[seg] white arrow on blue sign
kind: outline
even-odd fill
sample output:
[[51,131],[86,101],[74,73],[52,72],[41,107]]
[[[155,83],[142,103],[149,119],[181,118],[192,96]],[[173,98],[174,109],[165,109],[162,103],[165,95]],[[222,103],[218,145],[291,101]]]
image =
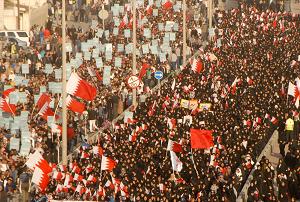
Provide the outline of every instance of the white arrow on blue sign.
[[163,72],[161,71],[157,71],[154,73],[154,77],[159,80],[163,78]]

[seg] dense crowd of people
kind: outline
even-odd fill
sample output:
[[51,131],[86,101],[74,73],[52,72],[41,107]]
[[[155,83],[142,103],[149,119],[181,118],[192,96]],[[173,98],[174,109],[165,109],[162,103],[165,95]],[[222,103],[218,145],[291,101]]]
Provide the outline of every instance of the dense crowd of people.
[[300,146],[300,140],[299,136],[287,142],[289,145],[287,154],[282,156],[278,163],[277,168],[274,168],[271,163],[267,157],[262,157],[261,161],[255,165],[255,170],[253,175],[253,179],[250,184],[250,186],[247,191],[248,198],[247,201],[278,201],[282,202],[287,201],[295,201],[300,198],[300,193],[299,189],[300,185],[300,154],[299,150]]
[[[12,98],[9,94],[13,92],[22,93],[26,95],[25,101],[19,101],[9,106],[15,106],[17,110],[11,109],[7,112],[1,112],[0,138],[2,155],[1,160],[1,201],[8,199],[17,201],[21,200],[26,201],[30,198],[34,201],[42,198],[37,195],[33,197],[29,197],[28,190],[37,190],[29,187],[33,185],[29,180],[32,175],[32,171],[27,170],[24,164],[28,153],[38,150],[43,151],[48,162],[59,162],[60,132],[54,129],[61,123],[61,119],[56,120],[57,124],[50,124],[48,119],[39,115],[41,108],[37,106],[38,96],[45,92],[50,95],[52,100],[49,106],[60,118],[61,110],[60,91],[51,89],[50,83],[62,81],[58,72],[62,64],[61,47],[61,31],[59,27],[61,18],[61,1],[49,1],[48,20],[45,27],[33,26],[29,33],[30,47],[24,50],[12,45],[5,47],[1,54],[1,62],[0,66],[2,99],[8,104],[13,103]],[[115,117],[132,104],[132,93],[126,84],[126,78],[131,74],[131,51],[125,53],[126,45],[131,42],[131,36],[125,38],[124,30],[132,31],[132,17],[129,4],[120,1],[123,12],[116,15],[110,11],[110,19],[105,25],[107,31],[101,30],[102,26],[95,17],[100,9],[101,2],[89,3],[82,3],[79,7],[68,5],[67,13],[67,20],[83,22],[96,23],[86,32],[80,28],[72,26],[67,28],[67,40],[69,44],[67,56],[67,66],[69,73],[75,69],[78,75],[88,81],[97,88],[97,97],[91,102],[85,102],[87,113],[79,114],[68,110],[68,150],[73,151],[76,145],[84,141],[88,138],[87,134],[96,130],[102,126],[106,127]],[[138,45],[137,50],[139,54],[137,60],[137,68],[139,72],[143,64],[149,64],[149,68],[143,78],[143,85],[138,90],[138,96],[147,92],[158,83],[153,77],[154,70],[162,68],[166,76],[171,71],[170,67],[176,60],[173,70],[178,69],[182,62],[182,32],[181,7],[179,3],[175,11],[172,4],[166,8],[161,5],[152,5],[155,14],[145,9],[147,1],[144,5],[138,5],[138,31],[137,35]],[[188,14],[189,21],[188,26],[192,36],[193,42],[188,47],[190,57],[199,46],[197,41],[201,36],[200,28],[203,23],[203,17],[196,23],[192,14]],[[171,57],[170,52],[163,51],[165,55],[164,65],[160,66],[159,54],[162,50],[161,46],[164,38],[170,31],[174,32],[174,39],[168,39],[164,44],[169,43],[168,50],[176,50]],[[144,53],[140,44],[145,42],[156,43],[156,52]],[[109,86],[103,85],[104,73],[104,66],[111,66],[111,81]],[[29,112],[22,125],[12,129],[13,124],[21,125],[14,121],[25,112]],[[167,31],[164,27],[167,21],[172,21],[173,19],[178,27]],[[24,141],[22,132],[29,132],[30,141],[27,145],[27,149],[23,150]],[[70,14],[73,8],[80,10],[78,18],[73,19]],[[112,44],[112,51],[111,56],[107,55],[106,47],[108,43]],[[150,32],[146,39],[143,32],[144,28],[149,28]],[[89,17],[85,13],[89,7],[94,10]],[[158,22],[163,24],[163,29],[159,30],[157,26],[153,26]],[[12,146],[14,140],[20,140],[16,148]],[[115,4],[108,3],[104,8],[109,9]],[[90,40],[94,40],[91,46],[85,49]],[[24,74],[27,70],[23,68],[23,64],[28,65],[28,73]],[[117,47],[123,44],[123,50]]]
[[[38,110],[32,110],[36,103],[34,95],[40,94],[44,85],[49,93],[49,82],[61,80],[55,73],[47,74],[49,64],[56,69],[61,66],[61,31],[49,21],[45,28],[33,28],[30,33],[32,51],[28,53],[20,51],[16,54],[2,53],[10,59],[1,59],[1,80],[8,90],[12,86],[27,94],[27,103],[17,103],[15,117],[20,116],[22,110],[32,112],[27,118],[31,142],[31,153],[39,150],[53,168],[47,189],[41,191],[37,185],[29,182],[33,172],[24,165],[26,158],[18,154],[14,149],[10,150],[11,139],[22,138],[22,133],[6,123],[2,123],[0,134],[2,156],[1,163],[0,202],[10,196],[11,200],[38,201],[55,199],[60,200],[87,200],[162,201],[171,200],[234,201],[249,173],[255,165],[255,161],[276,127],[281,127],[288,117],[297,119],[295,101],[287,92],[289,82],[295,83],[299,72],[299,62],[300,47],[297,41],[300,34],[300,17],[289,13],[275,12],[271,10],[260,10],[255,7],[242,5],[240,9],[234,9],[230,11],[218,11],[215,16],[216,28],[210,35],[212,39],[208,46],[201,48],[199,37],[202,20],[197,21],[193,20],[193,15],[188,15],[189,39],[187,55],[191,56],[196,50],[200,50],[199,54],[177,74],[172,75],[157,92],[151,92],[151,96],[131,110],[134,115],[128,120],[120,120],[113,126],[113,130],[105,129],[99,135],[95,143],[83,143],[66,167],[57,165],[59,138],[59,132],[51,132],[51,125],[41,117],[37,116]],[[101,29],[101,23],[95,24],[86,34],[72,26],[68,28],[67,33],[70,46],[68,52],[68,66],[76,69],[76,73],[97,88],[97,96],[91,103],[85,102],[87,114],[68,112],[68,128],[73,129],[69,134],[68,147],[72,150],[76,144],[86,139],[87,127],[91,133],[108,120],[112,120],[133,102],[131,92],[127,87],[125,78],[131,73],[132,52],[126,52],[126,45],[131,42],[131,37],[126,38],[125,31],[130,36],[132,27],[130,5],[119,8],[124,11],[115,15],[112,8],[112,21],[107,25],[108,33]],[[153,4],[150,10],[147,5],[151,3],[145,1],[143,6],[138,7],[137,39],[138,43],[137,66],[147,71],[139,75],[143,82],[137,94],[148,92],[157,83],[153,78],[153,72],[161,69],[166,75],[182,66],[182,14],[176,5]],[[290,141],[288,152],[278,168],[279,197],[299,198],[297,191],[299,186],[299,136],[296,130]],[[272,167],[265,157],[257,166],[256,181],[248,191],[253,200],[276,200],[271,182],[275,175]],[[190,128],[213,130],[213,138],[214,146],[205,150],[190,149]],[[176,153],[182,165],[180,171],[173,170],[167,148],[170,140],[181,144],[182,151]],[[18,84],[24,62],[29,64],[28,84],[23,85]],[[110,86],[103,85],[105,66],[111,66]],[[112,170],[104,170],[102,165],[103,158],[113,159],[115,164]],[[56,1],[51,1],[53,18],[58,20],[60,4]],[[59,105],[59,94],[52,93],[53,110]],[[7,113],[2,113],[2,118],[11,122]],[[112,44],[111,53],[105,50],[108,43]],[[198,108],[198,104],[208,104],[203,108]],[[191,106],[193,101],[196,101],[196,109]],[[88,128],[87,121],[92,124]]]
[[[170,78],[161,88],[159,92],[153,92],[146,102],[139,105],[134,111],[133,121],[128,124],[120,120],[114,127],[114,131],[106,130],[100,134],[97,142],[93,145],[86,145],[80,148],[77,155],[64,171],[56,167],[56,171],[75,176],[77,172],[74,165],[81,169],[82,181],[73,178],[66,187],[64,179],[52,179],[46,194],[55,199],[108,200],[112,198],[120,200],[186,200],[195,199],[217,201],[234,201],[241,187],[254,165],[255,161],[276,127],[285,121],[285,112],[291,117],[296,116],[292,112],[297,110],[295,102],[291,97],[287,100],[287,90],[289,82],[294,82],[299,72],[298,65],[299,45],[295,39],[299,36],[299,16],[286,13],[276,13],[270,10],[260,11],[253,7],[242,6],[241,10],[235,9],[229,12],[218,12],[217,26],[212,42],[201,52],[199,57],[194,59],[201,64],[200,73],[193,71],[194,61],[178,74]],[[190,143],[190,128],[196,128],[213,130],[214,146],[208,150],[191,150]],[[167,148],[169,140],[179,142],[183,150],[177,155],[183,165],[181,172],[173,171]],[[111,172],[100,169],[101,156],[92,152],[95,147],[103,149],[104,156],[114,159],[116,166]],[[182,100],[196,99],[200,103],[212,103],[209,110],[192,110],[182,104]],[[271,179],[274,175],[268,160],[264,159],[257,170],[265,169],[267,174],[261,179],[266,181]],[[275,199],[272,193],[273,187],[263,187],[267,192],[262,192],[261,197]],[[78,185],[86,192],[77,191]],[[86,180],[94,177],[101,180]]]

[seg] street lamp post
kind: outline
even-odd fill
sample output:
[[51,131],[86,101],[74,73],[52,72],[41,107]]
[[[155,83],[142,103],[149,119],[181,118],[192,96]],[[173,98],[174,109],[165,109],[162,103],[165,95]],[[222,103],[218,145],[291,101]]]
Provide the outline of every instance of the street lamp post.
[[[132,59],[133,59],[132,64],[133,68],[132,66],[132,74],[135,75],[136,75],[137,72],[136,67],[136,0],[132,0],[133,19],[133,51],[132,56],[133,54]],[[136,89],[134,89],[132,90],[133,94],[133,105],[136,106],[137,104],[137,94]]]
[[66,77],[66,45],[65,47],[66,39],[66,30],[65,11],[65,0],[62,0],[62,163],[63,165],[67,165],[67,115],[66,96],[66,84],[67,86]]
[[186,37],[186,30],[187,32],[186,27],[186,0],[183,0],[183,64],[187,63],[186,62],[186,50],[187,46]]

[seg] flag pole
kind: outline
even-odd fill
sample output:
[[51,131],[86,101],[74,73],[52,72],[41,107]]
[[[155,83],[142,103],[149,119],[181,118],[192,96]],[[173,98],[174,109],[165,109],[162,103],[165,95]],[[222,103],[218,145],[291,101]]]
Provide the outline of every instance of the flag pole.
[[65,0],[62,0],[62,163],[63,165],[67,165],[67,115],[66,96],[66,50],[65,44],[66,42],[66,30],[65,11],[66,13],[65,4]]
[[36,107],[36,104],[38,103],[35,103],[30,116],[30,119],[32,119],[32,116],[34,111]]
[[12,110],[9,103],[7,103],[8,106],[13,115],[14,117],[15,115],[15,114]]
[[199,174],[197,169],[196,168],[196,167],[193,156],[192,148],[191,147],[192,160],[193,166],[195,170],[198,177],[199,177]]
[[60,101],[62,96],[60,96],[58,102],[58,103],[55,109],[54,116],[54,121],[55,119],[56,114],[59,104]]

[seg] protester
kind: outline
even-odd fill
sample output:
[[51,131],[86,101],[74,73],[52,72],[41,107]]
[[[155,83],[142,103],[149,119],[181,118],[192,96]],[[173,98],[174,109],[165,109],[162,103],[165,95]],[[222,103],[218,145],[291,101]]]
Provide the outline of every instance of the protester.
[[[218,13],[217,28],[210,44],[188,65],[180,73],[170,77],[158,92],[154,92],[133,111],[134,117],[118,121],[114,126],[114,131],[105,130],[100,134],[95,144],[82,146],[67,167],[62,170],[56,166],[51,181],[45,192],[48,197],[61,200],[67,199],[94,200],[126,200],[188,200],[195,199],[215,201],[234,201],[248,175],[255,164],[255,160],[259,155],[276,127],[286,123],[285,113],[289,113],[297,120],[295,100],[286,93],[290,82],[294,83],[299,72],[298,67],[299,44],[296,40],[299,36],[299,15],[292,15],[288,13],[277,13],[270,10],[264,11],[242,5],[241,10],[235,9],[231,11]],[[271,182],[274,177],[274,169],[265,157],[257,167],[255,179],[259,179],[248,191],[254,200],[276,200]],[[213,130],[213,147],[205,150],[191,148],[190,129]],[[171,139],[182,149],[174,154],[167,148]],[[200,109],[189,108],[192,99],[196,99],[196,105],[207,103],[212,104]],[[291,180],[290,190],[294,198],[297,194],[293,188],[299,185],[296,181]],[[291,151],[285,161],[292,163],[298,154]],[[64,177],[58,179],[58,172]],[[74,177],[71,181],[67,175]]]
[[[16,47],[9,47],[1,53],[1,92],[3,92],[1,102],[5,103],[1,116],[0,134],[2,157],[1,161],[3,177],[2,182],[9,185],[10,177],[15,180],[10,188],[12,192],[18,191],[21,184],[22,197],[25,201],[29,198],[26,193],[30,186],[27,178],[32,176],[32,171],[25,175],[23,167],[26,155],[31,152],[38,151],[45,155],[48,162],[55,162],[59,161],[61,135],[61,100],[58,86],[54,87],[49,84],[61,81],[59,70],[62,64],[61,49],[61,32],[59,28],[61,17],[61,3],[57,1],[49,1],[49,17],[45,27],[33,26],[30,32],[30,48],[28,52],[21,50],[15,51]],[[112,19],[110,23],[105,25],[110,34],[106,36],[96,35],[100,28],[100,24],[85,32],[73,26],[67,28],[67,42],[71,44],[71,51],[68,50],[67,57],[68,66],[76,69],[78,75],[91,83],[97,90],[97,96],[91,103],[78,99],[74,100],[86,103],[85,111],[81,112],[68,111],[68,150],[73,151],[75,145],[87,139],[88,130],[93,131],[103,125],[105,129],[112,120],[132,104],[132,93],[126,84],[126,78],[131,74],[131,53],[122,54],[117,51],[117,44],[122,43],[127,44],[132,39],[125,39],[123,33],[124,29],[132,29],[132,25],[126,24],[116,37],[113,33],[113,27],[119,28]],[[175,20],[178,24],[177,31],[182,30],[180,7],[175,12],[171,6],[167,12],[163,11],[164,7],[160,7],[158,16],[148,13],[142,5],[139,9],[139,16],[148,16],[147,25],[152,26],[157,35],[156,39],[160,41],[157,46],[161,46],[165,34],[165,30],[158,31],[154,25],[158,22],[165,24],[167,20]],[[94,58],[85,58],[83,49],[84,43],[98,36],[97,43],[113,43],[112,61],[104,60],[100,67]],[[153,77],[153,73],[159,66],[160,59],[149,52],[146,60],[141,54],[138,58],[137,68],[139,72],[144,63],[149,64],[147,82],[146,77],[142,78],[146,84],[138,89],[138,95],[143,95],[155,86],[156,81]],[[77,20],[91,23],[99,13],[101,2],[91,5],[79,5],[74,8],[78,11]],[[176,70],[182,63],[182,53],[181,34],[176,34],[176,42],[171,43],[171,49],[177,47],[176,56]],[[103,66],[112,66],[111,75],[111,83],[108,87],[103,85],[104,71]],[[201,23],[194,22],[192,16],[187,16],[191,18],[187,27],[192,29],[201,27]],[[41,101],[41,106],[37,106],[39,101],[37,95],[44,95],[46,91],[50,101]],[[138,39],[146,41],[143,32],[144,27],[139,27]],[[163,68],[168,69],[172,60],[166,56]],[[115,57],[121,57],[122,68],[115,66]],[[82,63],[72,63],[76,58],[78,53],[83,53],[81,59]],[[56,123],[51,123],[47,116],[55,117]],[[106,57],[105,52],[100,52],[97,57]],[[30,190],[39,190],[32,184]],[[37,194],[32,198],[39,199],[41,195]],[[93,16],[88,16],[91,7]],[[170,17],[166,18],[162,13],[167,13]],[[190,50],[188,54],[192,55],[195,50]],[[22,117],[18,123],[15,117]],[[138,44],[138,49],[142,52],[142,47]],[[128,9],[127,13],[129,22],[130,13]],[[25,134],[28,134],[25,145]],[[74,20],[69,16],[66,20]],[[150,42],[152,38],[148,38],[146,42]],[[27,65],[28,71],[22,66]],[[45,115],[43,110],[48,107]],[[120,21],[125,17],[120,15]],[[95,54],[90,47],[91,54]],[[18,101],[16,96],[11,95],[17,93]]]
[[[51,179],[44,191],[40,191],[40,185],[34,183],[30,189],[33,200],[38,200],[42,197],[64,200],[149,200],[189,200],[234,201],[248,175],[255,164],[255,160],[262,150],[276,126],[285,124],[285,113],[289,113],[295,120],[297,94],[294,101],[287,93],[289,82],[293,83],[299,74],[299,28],[300,16],[268,10],[260,11],[254,7],[242,5],[240,10],[234,9],[228,12],[221,11],[216,14],[216,30],[211,36],[212,42],[178,74],[172,75],[161,88],[132,110],[134,116],[125,120],[119,120],[113,127],[113,131],[108,129],[101,132],[96,143],[83,144],[66,167],[52,165]],[[68,41],[71,45],[68,55],[68,63],[76,68],[77,75],[97,90],[97,95],[86,108],[88,112],[80,114],[73,111],[68,111],[69,123],[68,128],[69,148],[86,137],[87,124],[91,124],[91,130],[116,117],[123,110],[118,110],[121,102],[127,107],[132,104],[132,92],[126,85],[126,78],[131,72],[131,53],[124,54],[117,52],[118,44],[131,41],[123,35],[126,30],[130,30],[130,12],[125,12],[125,6],[120,21],[114,19],[109,26],[108,34],[103,33],[94,44],[112,43],[112,53],[101,51],[92,59],[96,46],[90,46],[88,40],[94,40],[95,36],[101,32],[98,24],[85,33],[73,28],[68,29]],[[50,120],[43,118],[47,100],[37,104],[33,95],[39,94],[43,85],[48,93],[50,89],[49,83],[60,80],[55,73],[45,74],[46,64],[51,64],[56,70],[61,66],[60,31],[49,25],[45,27],[51,32],[34,29],[31,44],[35,49],[30,53],[19,52],[17,61],[3,60],[1,65],[5,66],[7,73],[2,77],[5,85],[18,83],[17,79],[11,79],[15,74],[11,62],[17,67],[25,63],[29,64],[29,81],[27,87],[23,85],[16,88],[27,94],[27,103],[17,103],[15,112],[19,117],[21,110],[32,110],[37,105],[32,114],[28,114],[33,149],[42,153],[48,162],[57,162],[58,147],[61,130],[59,123],[60,115],[60,97],[53,86],[50,95],[53,112],[51,116],[55,119],[55,110],[58,121],[56,125],[49,125]],[[137,37],[139,41],[137,63],[144,86],[139,89],[138,95],[142,95],[155,85],[155,81],[151,75],[157,70],[162,70],[166,74],[181,67],[182,40],[179,36],[182,29],[181,21],[182,13],[169,8],[169,3],[158,8],[158,16],[153,15],[157,6],[153,4],[152,15],[145,6],[138,8],[139,18]],[[24,165],[24,159],[9,149],[11,139],[24,136],[6,126],[1,131],[1,148],[4,154],[1,163],[2,176],[1,181],[15,190],[19,184],[14,184],[14,161]],[[166,31],[158,27],[159,23],[168,21],[179,22],[175,40],[169,40],[172,54],[159,55],[148,53],[145,45],[153,45],[153,36],[158,36],[157,47],[165,49],[164,45]],[[212,147],[205,150],[191,148],[190,129],[212,130]],[[105,66],[111,66],[111,86],[103,86]],[[285,161],[296,167],[292,162],[297,156],[297,145],[287,156]],[[173,150],[167,149],[171,139],[183,148],[174,155]],[[262,199],[273,198],[271,186],[263,187]],[[293,188],[297,183],[293,175],[289,188],[293,197],[297,198],[297,192]],[[55,19],[59,19],[60,7],[59,2],[55,1],[58,6],[57,12],[51,9]],[[83,103],[90,102],[72,95],[72,100]],[[94,122],[94,109],[101,118],[100,123]],[[86,10],[81,7],[79,13],[79,20],[87,21],[81,12]],[[115,66],[116,58],[121,58],[122,69]],[[272,171],[268,171],[266,181],[272,177]],[[192,107],[192,100],[196,100],[197,109]],[[192,47],[199,49],[200,45],[193,42]],[[78,66],[77,58],[85,59]],[[151,35],[145,34],[146,28],[150,29]],[[199,103],[207,105],[197,110]],[[192,29],[195,29],[202,24],[195,24]],[[261,164],[270,165],[265,159]],[[118,34],[114,33],[114,28],[118,28]],[[100,63],[99,57],[106,59]],[[189,28],[194,22],[190,19]],[[79,51],[86,52],[81,56]],[[194,51],[188,51],[189,56]]]

